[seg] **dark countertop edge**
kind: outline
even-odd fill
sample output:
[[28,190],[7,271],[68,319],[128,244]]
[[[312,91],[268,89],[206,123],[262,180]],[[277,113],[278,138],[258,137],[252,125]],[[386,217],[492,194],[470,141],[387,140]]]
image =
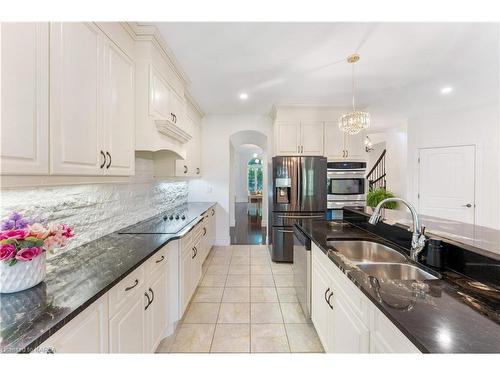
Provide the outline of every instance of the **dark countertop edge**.
[[[72,320],[111,289],[132,272],[143,264],[150,258],[171,241],[180,239],[194,228],[194,226],[201,221],[197,219],[193,219],[188,225],[189,227],[188,231],[184,229],[179,232],[169,237],[160,245],[148,255],[131,267],[121,275],[87,300],[56,324],[46,331],[41,334],[29,344],[25,348],[19,349],[18,353],[29,353],[32,351],[44,342]],[[205,202],[210,205],[206,210],[200,212],[199,218],[218,203],[215,202]],[[120,230],[109,234],[119,234]],[[190,203],[206,203],[204,202],[187,202]]]
[[[418,349],[424,353],[431,353],[422,343],[409,332],[408,332],[404,326],[400,325],[400,323],[390,315],[383,310],[379,308],[379,302],[375,299],[367,292],[364,289],[350,274],[345,272],[346,269],[336,262],[337,261],[328,256],[329,249],[325,249],[322,244],[318,241],[310,234],[301,227],[299,223],[295,223],[295,226],[299,227],[304,234],[321,249],[332,263],[362,292],[377,308],[381,312],[413,343]],[[380,243],[389,243],[397,248],[401,248],[399,246],[394,244],[391,242],[386,240],[381,237],[374,234],[366,231],[359,227],[352,225],[359,230],[367,234],[367,236],[376,239],[381,239]]]
[[[427,228],[426,233],[431,235],[431,237],[442,240],[449,243],[480,255],[491,258],[496,260],[500,260],[500,254],[472,245],[468,243],[462,242],[454,238],[453,239],[454,234],[449,234],[449,237],[444,234],[435,233],[432,228]],[[344,207],[344,209],[352,212],[358,214],[362,215],[369,218],[371,215],[361,210],[351,207]],[[396,223],[392,225],[405,229],[411,228],[409,226],[399,222],[394,222]]]

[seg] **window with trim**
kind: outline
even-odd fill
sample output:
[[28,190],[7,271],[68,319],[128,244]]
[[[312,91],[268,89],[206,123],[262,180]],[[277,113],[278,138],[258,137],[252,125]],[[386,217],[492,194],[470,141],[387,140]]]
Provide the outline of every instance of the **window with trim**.
[[262,161],[258,158],[252,158],[247,165],[247,189],[250,194],[261,194],[263,189],[263,170]]

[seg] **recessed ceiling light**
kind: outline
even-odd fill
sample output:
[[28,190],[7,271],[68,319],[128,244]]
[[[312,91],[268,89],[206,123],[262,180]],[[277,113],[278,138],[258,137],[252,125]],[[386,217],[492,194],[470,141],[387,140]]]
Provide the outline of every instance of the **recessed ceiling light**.
[[248,94],[244,92],[239,94],[239,98],[242,100],[247,100],[248,98]]
[[453,90],[453,88],[452,87],[443,87],[441,90],[441,94],[445,94],[444,95],[451,93]]

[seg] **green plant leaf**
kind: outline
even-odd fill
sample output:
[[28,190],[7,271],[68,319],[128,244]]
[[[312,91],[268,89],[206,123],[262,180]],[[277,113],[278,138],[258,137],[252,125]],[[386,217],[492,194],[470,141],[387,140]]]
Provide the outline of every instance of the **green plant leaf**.
[[17,263],[17,259],[13,258],[7,261],[8,266],[12,266],[16,264]]
[[[387,190],[383,188],[378,188],[372,190],[368,192],[366,202],[367,200],[367,205],[371,207],[375,207],[383,200],[387,198],[391,198],[395,197],[394,194]],[[397,202],[388,202],[384,207],[386,208],[393,209],[397,207]]]

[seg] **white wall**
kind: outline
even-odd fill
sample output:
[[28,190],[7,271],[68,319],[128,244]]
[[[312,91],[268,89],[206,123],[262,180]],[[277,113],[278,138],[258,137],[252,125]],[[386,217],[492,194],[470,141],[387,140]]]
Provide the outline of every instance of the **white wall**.
[[[229,229],[230,219],[230,186],[231,182],[230,161],[230,136],[240,131],[251,130],[260,132],[267,137],[267,154],[272,156],[273,134],[272,121],[269,116],[259,115],[206,115],[202,121],[202,169],[204,173],[202,178],[189,182],[189,201],[213,201],[219,204],[217,215],[216,245],[226,245],[230,243]],[[267,210],[267,200],[263,200],[263,211]],[[247,143],[255,143],[251,141]]]
[[500,201],[499,197],[500,185],[500,157],[499,153],[500,141],[500,135],[499,106],[493,105],[488,107],[456,111],[431,115],[426,115],[408,120],[408,175],[409,179],[408,192],[408,197],[416,206],[418,189],[418,152],[419,148],[461,145],[476,145],[476,224],[493,228],[500,228]]
[[[400,128],[391,129],[378,133],[372,133],[368,135],[374,145],[385,146],[386,150],[386,171],[387,189],[393,193],[398,197],[407,198],[407,132],[406,127],[398,127]],[[367,173],[376,161],[383,149],[379,150],[376,149],[369,154]]]

